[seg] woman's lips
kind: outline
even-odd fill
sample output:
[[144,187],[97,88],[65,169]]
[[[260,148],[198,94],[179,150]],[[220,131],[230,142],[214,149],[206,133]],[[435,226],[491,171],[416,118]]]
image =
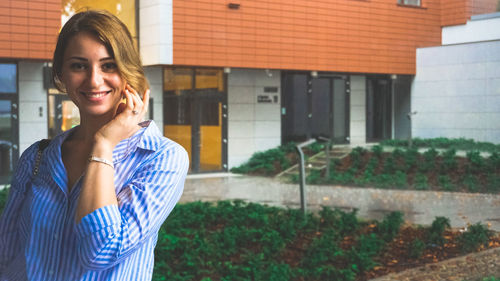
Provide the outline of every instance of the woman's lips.
[[82,94],[89,100],[92,101],[100,101],[107,95],[112,91],[110,90],[108,91],[101,91],[83,92],[79,92]]

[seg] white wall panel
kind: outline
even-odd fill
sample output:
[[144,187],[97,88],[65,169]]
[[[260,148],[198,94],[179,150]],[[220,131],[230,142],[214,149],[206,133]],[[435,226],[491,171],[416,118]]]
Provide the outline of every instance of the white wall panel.
[[419,112],[412,119],[412,133],[414,137],[428,138],[435,137],[442,137],[455,138],[459,137],[470,138],[480,141],[486,141],[500,143],[500,121],[500,71],[500,40],[495,41],[482,42],[417,49],[417,72],[412,89],[412,110]]
[[351,93],[350,101],[351,99],[350,110],[350,144],[361,144],[366,142],[366,80],[365,76],[353,75],[355,76],[351,76]]
[[[48,136],[47,113],[47,92],[43,87],[43,68],[44,64],[40,62],[25,62],[23,61],[18,63],[19,83],[19,124],[20,154],[33,143]],[[40,107],[42,109],[42,113],[40,117]]]
[[[240,165],[246,161],[256,152],[265,150],[279,146],[281,141],[281,122],[279,97],[280,93],[280,71],[274,71],[267,72],[263,70],[253,69],[232,69],[228,76],[228,162],[229,168]],[[270,103],[259,103],[256,98],[260,95],[278,96],[278,101]],[[264,93],[264,87],[275,87],[279,90],[275,93]]]
[[500,38],[500,17],[500,13],[486,15],[474,16],[464,25],[461,25],[445,27],[442,30],[442,44],[444,45],[466,43],[482,41],[499,40]]
[[140,49],[142,60],[144,65],[173,64],[173,25],[172,4],[172,0],[156,1],[141,0],[139,7],[139,22]]

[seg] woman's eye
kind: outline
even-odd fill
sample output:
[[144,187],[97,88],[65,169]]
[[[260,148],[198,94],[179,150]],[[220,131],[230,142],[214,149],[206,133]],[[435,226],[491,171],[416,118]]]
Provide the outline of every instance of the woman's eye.
[[103,71],[107,72],[111,72],[116,70],[117,68],[117,67],[116,63],[112,62],[107,62],[109,63],[104,63],[102,66]]
[[77,71],[84,70],[86,69],[86,65],[81,63],[72,63],[71,65],[70,63],[70,68],[73,70]]

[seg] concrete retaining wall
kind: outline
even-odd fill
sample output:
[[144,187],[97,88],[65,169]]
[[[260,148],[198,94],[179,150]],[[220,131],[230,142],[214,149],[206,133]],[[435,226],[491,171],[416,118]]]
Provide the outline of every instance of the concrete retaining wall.
[[[500,195],[445,192],[394,190],[367,188],[353,188],[337,186],[325,186],[307,185],[307,198],[309,210],[318,210],[323,206],[337,207],[344,209],[359,208],[359,217],[367,219],[380,219],[390,211],[403,211],[407,222],[424,225],[430,225],[436,216],[443,216],[450,219],[452,227],[459,228],[479,222],[490,225],[493,230],[500,231]],[[197,177],[189,177],[186,182],[185,190],[180,202],[229,200],[238,199],[273,206],[300,208],[299,186],[294,184],[286,184],[270,178],[241,176],[233,177],[215,177],[211,178]]]

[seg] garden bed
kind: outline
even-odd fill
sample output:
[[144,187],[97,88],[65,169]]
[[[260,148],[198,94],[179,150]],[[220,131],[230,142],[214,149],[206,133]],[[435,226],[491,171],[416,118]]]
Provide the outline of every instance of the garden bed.
[[[325,169],[321,170],[311,169],[308,173],[306,180],[308,184],[336,184],[354,186],[364,186],[416,190],[448,191],[482,193],[500,193],[500,163],[499,146],[487,143],[475,143],[470,140],[451,140],[438,138],[426,140],[415,139],[416,145],[409,149],[403,146],[406,142],[393,140],[384,142],[392,146],[389,153],[380,145],[376,145],[368,149],[361,147],[355,147],[347,157],[331,161],[328,176]],[[285,170],[292,165],[296,164],[298,160],[293,144],[289,144],[273,149],[256,153],[248,162],[231,170],[232,172],[264,176],[274,176]],[[306,149],[306,157],[322,151],[324,145],[317,144]],[[467,149],[465,155],[457,155],[457,148]],[[292,181],[298,182],[298,174],[290,176]],[[488,156],[484,157],[481,152],[487,151]],[[421,148],[427,145],[431,147]]]
[[329,176],[322,171],[311,171],[307,179],[309,183],[321,183],[344,184],[354,186],[370,186],[384,188],[464,192],[495,193],[500,192],[500,158],[498,153],[494,152],[487,158],[482,157],[478,151],[467,152],[465,157],[458,156],[453,148],[440,153],[432,148],[421,153],[414,149],[404,150],[397,148],[390,153],[382,151],[381,146],[374,146],[370,151],[360,147],[354,148],[347,157],[332,162]]
[[325,208],[317,215],[310,215],[305,219],[299,210],[282,209],[237,201],[221,201],[216,204],[196,202],[178,205],[161,229],[156,250],[156,262],[154,280],[298,280],[365,280],[431,263],[490,248],[499,247],[500,237],[481,224],[476,224],[463,231],[449,228],[449,220],[443,217],[437,218],[430,227],[403,225],[402,214],[397,212],[390,213],[379,221],[360,221],[356,215],[356,211],[348,212]]

